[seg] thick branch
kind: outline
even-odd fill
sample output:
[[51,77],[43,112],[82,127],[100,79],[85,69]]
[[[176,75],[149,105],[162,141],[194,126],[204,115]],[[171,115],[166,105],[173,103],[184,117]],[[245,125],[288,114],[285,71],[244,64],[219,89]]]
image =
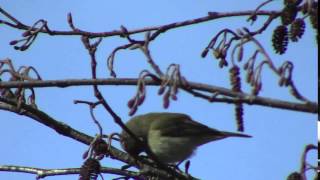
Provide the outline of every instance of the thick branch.
[[[229,89],[221,87],[205,84],[193,82],[188,82],[188,88],[195,90],[227,96],[233,99],[228,99],[222,100],[219,102],[233,103],[237,103],[242,102],[251,105],[258,105],[276,108],[296,111],[312,113],[319,113],[317,102],[299,103],[286,101],[251,95],[246,93],[239,92],[235,92]],[[0,82],[0,88],[8,88],[31,87],[35,87],[39,88],[44,87],[58,87],[62,88],[70,86],[84,86],[96,84],[97,85],[137,85],[138,79],[132,78],[109,78],[105,79],[98,79],[94,80],[90,79],[79,79],[57,80],[40,81],[12,82]],[[146,79],[145,82],[146,85],[159,86],[161,82],[150,79]],[[179,86],[185,88],[185,87]]]
[[[30,167],[20,166],[4,165],[0,165],[0,171],[11,172],[19,172],[33,174],[37,175],[37,179],[39,178],[43,178],[48,176],[65,175],[79,174],[81,169],[79,168],[75,168],[55,169],[47,169]],[[114,174],[129,177],[135,177],[139,175],[139,173],[131,171],[123,170],[114,168],[106,167],[102,167],[100,172],[103,173]]]

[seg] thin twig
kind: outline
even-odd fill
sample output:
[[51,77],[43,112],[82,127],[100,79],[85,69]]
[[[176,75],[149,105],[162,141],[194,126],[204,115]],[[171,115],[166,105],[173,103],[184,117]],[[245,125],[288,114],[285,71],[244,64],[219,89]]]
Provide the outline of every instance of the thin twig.
[[308,179],[306,177],[306,171],[308,167],[307,166],[307,155],[310,150],[318,150],[318,147],[312,144],[310,144],[306,146],[304,150],[303,154],[301,158],[301,164],[300,173],[302,176],[304,180]]

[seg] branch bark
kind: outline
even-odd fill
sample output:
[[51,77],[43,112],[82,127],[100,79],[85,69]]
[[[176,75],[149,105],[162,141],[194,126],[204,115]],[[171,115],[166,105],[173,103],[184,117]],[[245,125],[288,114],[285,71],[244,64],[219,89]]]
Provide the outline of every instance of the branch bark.
[[[75,168],[55,169],[47,169],[31,167],[21,166],[4,165],[0,165],[0,171],[11,172],[19,172],[33,174],[37,175],[37,179],[44,178],[48,176],[65,175],[79,174],[81,169],[82,168]],[[139,173],[131,171],[123,170],[114,168],[106,167],[102,167],[100,172],[103,173],[114,174],[129,177],[135,177],[139,175]]]
[[[168,30],[191,25],[205,22],[217,19],[229,17],[248,16],[254,15],[261,16],[267,16],[280,15],[281,11],[274,11],[258,10],[260,11],[246,10],[248,11],[226,12],[209,12],[207,16],[176,22],[163,25],[147,27],[138,29],[128,30],[127,34],[133,34],[151,31],[156,31],[163,32]],[[0,13],[7,17],[16,24],[14,24],[2,20],[1,22],[9,26],[17,29],[26,30],[39,31],[39,32],[51,35],[60,35],[69,36],[71,35],[86,36],[91,38],[98,37],[123,36],[123,30],[115,30],[104,32],[90,32],[78,29],[75,32],[74,30],[68,31],[53,30],[43,29],[38,29],[27,25],[15,18],[3,9],[0,6]]]
[[[194,82],[188,82],[188,87],[184,87],[180,83],[180,87],[184,89],[189,89],[226,96],[231,98],[225,98],[215,99],[215,103],[216,102],[232,103],[233,104],[241,102],[250,105],[257,105],[288,110],[304,112],[316,114],[319,113],[318,103],[315,102],[299,103],[264,97],[259,96],[255,96],[245,93],[239,92],[235,92],[229,89],[217,86]],[[63,88],[73,86],[103,85],[116,85],[114,86],[125,85],[134,86],[138,84],[138,79],[132,78],[107,78],[105,79],[74,79],[58,80],[36,81],[29,81],[21,82],[17,81],[7,82],[0,82],[0,88],[23,88],[32,87],[36,88],[51,87],[56,87]],[[161,82],[151,79],[146,79],[144,84],[151,86],[160,86]]]

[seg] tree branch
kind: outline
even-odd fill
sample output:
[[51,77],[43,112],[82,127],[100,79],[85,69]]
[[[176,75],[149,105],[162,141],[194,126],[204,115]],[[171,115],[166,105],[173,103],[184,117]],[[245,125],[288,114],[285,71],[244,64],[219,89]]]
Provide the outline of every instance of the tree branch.
[[[310,113],[314,113],[314,114],[319,112],[318,104],[316,102],[300,103],[286,101],[264,97],[259,96],[255,96],[245,93],[239,92],[235,92],[229,89],[217,86],[205,84],[194,82],[188,82],[188,87],[184,87],[180,84],[180,88],[185,88],[195,90],[231,97],[233,99],[225,99],[217,100],[217,102],[221,102],[230,103],[234,104],[239,102],[244,103],[251,105],[257,105],[275,108],[297,111]],[[29,81],[21,82],[17,81],[7,82],[0,82],[0,88],[23,88],[32,87],[36,88],[49,87],[56,87],[63,88],[71,86],[77,86],[100,85],[127,85],[134,86],[138,84],[138,79],[132,78],[107,78],[105,79],[94,79],[96,80],[88,79],[76,79],[58,80],[36,81]],[[145,84],[151,86],[157,86],[161,85],[161,82],[150,79],[145,79]]]
[[[0,165],[0,171],[13,172],[19,172],[33,174],[37,175],[37,179],[44,178],[48,176],[62,175],[66,175],[79,174],[81,169],[82,168],[75,168],[55,169],[47,169],[30,167],[22,166],[2,165]],[[139,173],[131,171],[114,168],[106,167],[102,167],[100,172],[103,173],[119,175],[129,177],[134,177],[139,176]]]
[[[127,34],[133,34],[151,31],[156,31],[163,32],[167,30],[190,25],[201,23],[213,20],[227,17],[248,16],[252,15],[253,13],[256,15],[265,16],[276,15],[280,15],[281,11],[271,11],[261,10],[257,11],[247,10],[248,11],[226,12],[221,13],[217,12],[209,12],[207,16],[176,22],[163,25],[147,27],[138,29],[128,30]],[[12,20],[13,18],[16,25],[9,22],[5,23],[7,21],[0,20],[5,24],[14,28],[24,30],[28,30],[37,31],[48,34],[53,35],[75,35],[86,36],[91,38],[96,37],[122,36],[124,31],[120,30],[115,30],[104,32],[90,32],[77,29],[78,30],[66,31],[52,30],[48,31],[48,29],[42,29],[34,28],[30,26],[24,24],[19,21],[3,9],[0,6],[0,13]]]

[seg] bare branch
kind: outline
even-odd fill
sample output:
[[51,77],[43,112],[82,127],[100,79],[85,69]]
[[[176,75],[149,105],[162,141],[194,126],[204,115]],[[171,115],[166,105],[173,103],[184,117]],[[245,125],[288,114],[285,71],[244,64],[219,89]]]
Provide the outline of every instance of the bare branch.
[[[251,105],[258,105],[276,108],[297,111],[312,113],[318,113],[319,111],[318,104],[315,102],[302,103],[298,103],[269,98],[266,97],[256,96],[241,92],[234,92],[229,89],[217,86],[194,82],[187,82],[191,89],[211,93],[217,93],[220,95],[227,96],[235,99],[230,100],[216,101],[217,102],[237,103],[242,102]],[[37,88],[46,87],[58,87],[63,88],[71,86],[86,86],[95,84],[100,85],[125,85],[136,86],[139,79],[133,78],[107,78],[105,79],[84,79],[76,80],[78,79],[56,80],[39,81],[17,82],[0,82],[0,88],[8,88],[31,87]],[[160,86],[161,82],[151,79],[145,79],[145,84],[151,86]]]
[[[157,31],[162,32],[180,27],[201,23],[217,19],[229,17],[247,16],[251,16],[253,13],[259,16],[280,15],[281,11],[269,11],[261,10],[257,11],[247,10],[248,11],[226,12],[221,13],[217,12],[209,12],[207,16],[205,16],[188,20],[157,26],[154,26],[137,29],[127,31],[127,34],[133,34],[151,31]],[[77,29],[77,31],[71,30],[73,31],[65,31],[53,30],[52,29],[50,33],[47,29],[41,29],[40,32],[45,33],[52,35],[62,35],[66,36],[71,35],[85,36],[93,38],[94,37],[102,37],[119,36],[123,36],[123,30],[115,30],[104,32],[90,32]],[[28,26],[21,23],[18,23],[12,27],[23,30],[29,30],[32,26]],[[3,9],[0,6],[0,12],[7,17],[15,18]],[[32,31],[38,30],[37,28],[33,28]],[[18,22],[18,20],[14,20]]]
[[[33,174],[37,175],[37,179],[44,178],[48,176],[62,175],[66,175],[79,174],[81,169],[79,168],[74,168],[54,169],[47,169],[31,167],[21,166],[4,165],[0,165],[0,171],[13,172],[19,172]],[[101,173],[112,174],[124,176],[129,177],[134,177],[139,176],[139,173],[131,171],[114,168],[108,167],[102,167],[101,169]]]

